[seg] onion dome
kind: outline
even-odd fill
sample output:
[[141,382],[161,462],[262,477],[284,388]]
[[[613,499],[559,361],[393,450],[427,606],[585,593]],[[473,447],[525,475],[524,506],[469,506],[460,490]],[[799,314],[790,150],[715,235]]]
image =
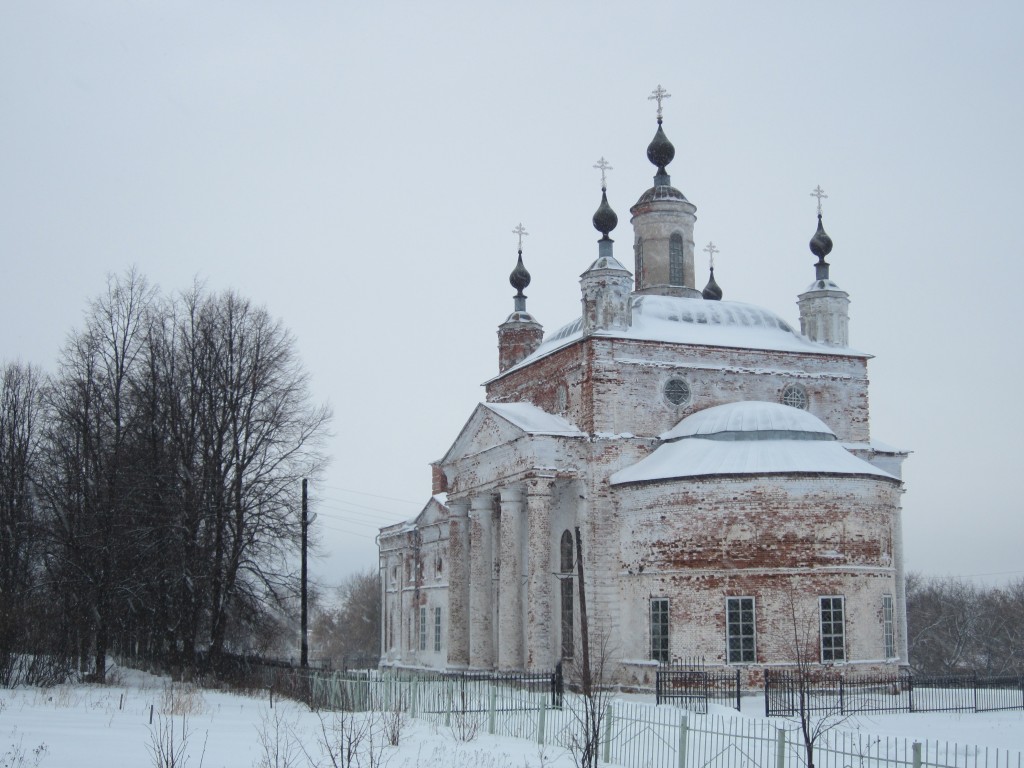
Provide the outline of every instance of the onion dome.
[[714,275],[714,268],[710,266],[710,274],[709,281],[702,291],[702,295],[705,300],[721,301],[723,294],[722,290],[715,280]]
[[651,163],[657,166],[659,175],[666,174],[665,167],[673,160],[675,151],[674,146],[667,137],[662,127],[662,120],[659,116],[658,121],[658,129],[647,149],[647,157]]
[[810,251],[822,261],[830,253],[833,247],[833,242],[823,228],[822,220],[822,216],[819,212],[818,219],[817,230],[809,243]]
[[517,293],[516,298],[526,298],[522,291],[531,283],[531,276],[523,264],[521,249],[518,254],[518,261],[516,266],[510,275],[509,279],[511,286],[517,289]]
[[816,275],[816,281],[829,281],[829,264],[825,261],[825,257],[830,253],[833,247],[833,242],[823,228],[821,213],[819,211],[817,229],[809,244],[810,249],[813,254],[818,257],[818,261],[815,265]]
[[602,186],[602,198],[599,207],[593,216],[593,224],[596,229],[603,234],[603,240],[609,240],[608,233],[613,230],[617,225],[618,219],[616,214],[610,206],[607,199],[606,189]]

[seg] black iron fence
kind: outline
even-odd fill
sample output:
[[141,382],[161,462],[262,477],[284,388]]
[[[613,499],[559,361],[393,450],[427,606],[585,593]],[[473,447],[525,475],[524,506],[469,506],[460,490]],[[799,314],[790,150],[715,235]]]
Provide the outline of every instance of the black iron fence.
[[655,675],[656,704],[672,703],[702,714],[707,714],[709,702],[740,709],[740,670],[719,670],[709,671],[700,664],[683,663],[660,666]]
[[1024,677],[1007,676],[985,677],[974,674],[937,676],[923,676],[902,672],[887,674],[849,674],[812,670],[804,671],[769,671],[765,672],[765,716],[792,716],[803,710],[817,715],[832,714],[841,715],[861,713],[910,712],[975,712],[999,710],[1024,709]]

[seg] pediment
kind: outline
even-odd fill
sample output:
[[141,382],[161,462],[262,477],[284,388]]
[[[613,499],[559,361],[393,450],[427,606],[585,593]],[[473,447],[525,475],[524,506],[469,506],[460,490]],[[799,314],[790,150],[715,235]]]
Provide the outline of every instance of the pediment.
[[508,444],[528,434],[524,429],[489,408],[486,403],[480,403],[476,408],[443,458],[440,463],[446,465],[471,456],[477,455],[491,449]]

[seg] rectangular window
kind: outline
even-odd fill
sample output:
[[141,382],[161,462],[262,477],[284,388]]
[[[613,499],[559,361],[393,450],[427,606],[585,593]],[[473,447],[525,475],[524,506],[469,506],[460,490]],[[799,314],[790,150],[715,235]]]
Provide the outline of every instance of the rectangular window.
[[441,607],[435,607],[434,638],[434,652],[441,652],[441,641],[442,611]]
[[845,660],[844,598],[840,596],[819,597],[820,606],[821,658],[823,662],[841,662]]
[[753,597],[728,597],[727,602],[727,637],[728,663],[752,663],[756,661],[755,637],[755,609]]
[[885,658],[891,659],[896,657],[894,617],[893,599],[892,594],[884,594],[882,601],[884,648]]
[[422,652],[426,650],[427,636],[427,608],[421,605],[420,610],[419,643],[419,648]]
[[669,598],[651,598],[650,611],[651,658],[662,663],[669,663]]

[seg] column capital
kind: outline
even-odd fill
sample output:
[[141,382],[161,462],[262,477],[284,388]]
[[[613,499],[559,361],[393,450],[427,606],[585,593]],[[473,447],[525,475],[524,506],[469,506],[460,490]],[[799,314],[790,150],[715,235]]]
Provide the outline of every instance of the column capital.
[[525,489],[520,485],[512,485],[500,489],[500,500],[503,506],[507,504],[512,504],[524,501],[525,497]]
[[474,495],[471,499],[471,512],[474,514],[493,513],[494,509],[494,497],[492,493]]
[[469,511],[470,501],[467,499],[448,500],[446,504],[452,517],[466,517]]

